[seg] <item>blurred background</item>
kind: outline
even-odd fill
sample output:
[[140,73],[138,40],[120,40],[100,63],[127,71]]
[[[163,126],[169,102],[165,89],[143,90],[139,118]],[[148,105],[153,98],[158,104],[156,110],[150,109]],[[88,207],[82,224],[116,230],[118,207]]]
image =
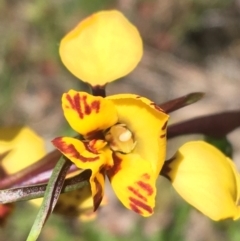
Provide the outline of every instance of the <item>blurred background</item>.
[[[193,105],[174,112],[171,116],[171,123],[198,116],[229,110],[239,109],[240,105],[239,93],[240,87],[240,0],[184,0],[180,1],[174,0],[54,0],[44,1],[40,0],[2,0],[0,6],[0,126],[27,124],[46,140],[46,147],[48,151],[53,149],[50,142],[56,136],[73,134],[64,118],[61,110],[60,99],[63,92],[71,88],[81,90],[88,88],[68,72],[60,61],[58,53],[60,39],[81,20],[93,12],[105,9],[119,9],[138,27],[144,41],[144,57],[136,69],[128,76],[107,86],[107,94],[124,93],[137,93],[160,103],[192,92],[201,91],[206,93],[205,98]],[[154,215],[149,218],[143,218],[123,208],[112,192],[111,188],[107,188],[109,204],[101,209],[96,220],[86,223],[53,215],[47,223],[39,240],[63,241],[88,240],[130,240],[189,241],[240,241],[240,222],[224,221],[217,223],[210,220],[184,202],[174,191],[166,180],[159,178],[157,204]],[[19,203],[5,226],[0,229],[0,241],[17,241],[25,240],[38,210],[27,203]],[[234,151],[233,157],[240,168],[240,130],[238,129],[228,136],[233,145]],[[178,139],[169,143],[169,151],[176,150],[185,139]]]

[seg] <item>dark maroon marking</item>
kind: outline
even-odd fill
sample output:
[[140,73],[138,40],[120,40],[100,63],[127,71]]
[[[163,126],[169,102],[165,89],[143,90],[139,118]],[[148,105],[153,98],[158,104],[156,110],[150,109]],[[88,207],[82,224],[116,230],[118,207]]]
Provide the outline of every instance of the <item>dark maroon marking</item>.
[[103,132],[98,130],[98,129],[91,131],[86,134],[85,137],[90,140],[95,139],[99,139],[104,140],[105,137],[104,136]]
[[122,159],[120,158],[113,152],[112,154],[113,162],[114,163],[112,167],[107,171],[107,174],[110,180],[111,180],[111,179],[115,174],[121,170],[121,165]]
[[65,154],[70,155],[70,157],[72,157],[78,159],[83,162],[91,162],[95,161],[99,159],[99,156],[94,157],[90,158],[89,157],[87,158],[81,155],[80,154],[74,146],[73,144],[69,144],[69,145],[64,142],[61,137],[57,137],[59,138],[55,138],[52,142],[55,147]]
[[171,175],[169,175],[172,170],[172,168],[170,166],[172,162],[176,159],[176,156],[173,156],[172,158],[164,162],[164,164],[160,172],[160,175],[165,177],[166,178],[170,181],[172,182],[172,180],[170,176]]
[[145,210],[150,213],[154,212],[153,211],[153,209],[148,205],[139,200],[136,199],[132,197],[129,197],[130,203],[131,201],[130,205],[133,204],[135,206]]
[[167,127],[168,121],[166,121],[162,127],[162,130],[165,130]]
[[82,111],[80,101],[81,101],[80,94],[78,93],[74,95],[72,100],[71,96],[68,94],[67,93],[66,98],[70,104],[72,109],[76,111],[77,111],[78,114],[81,119],[83,119],[84,115]]
[[84,110],[84,114],[88,115],[91,114],[91,107],[87,102],[87,96],[85,95],[83,95],[82,100],[83,100]]
[[81,107],[81,97],[79,93],[78,93],[76,94],[75,94],[73,98],[74,98],[75,109],[78,113],[80,118],[82,119],[84,118],[84,114]]
[[146,202],[147,200],[148,199],[141,194],[140,193],[138,190],[130,186],[129,185],[128,190],[138,197],[139,198]]
[[128,204],[130,205],[131,210],[141,215],[142,213],[142,212],[137,206],[132,203]]
[[151,179],[150,178],[150,175],[147,173],[146,173],[142,175],[143,178],[147,180]]
[[[101,203],[103,196],[103,189],[100,183],[96,177],[95,176],[94,180],[93,180],[96,186],[96,193],[93,197],[94,210],[95,212]],[[104,176],[104,173],[103,175],[102,171],[99,172]]]
[[157,104],[153,102],[149,104],[151,105],[157,110],[161,112],[162,112],[164,111],[160,108],[161,107],[157,105]]
[[93,147],[95,146],[89,145],[89,142],[87,141],[83,141],[83,143],[87,151],[88,151],[95,154],[99,154],[97,150],[95,150],[97,149]]
[[99,113],[100,105],[100,101],[98,100],[94,100],[90,105],[87,101],[87,97],[85,94],[82,99],[83,101],[84,108],[84,112],[86,115],[90,115],[94,109],[95,111],[95,113]]
[[164,134],[159,137],[161,138],[165,138],[166,136],[166,134]]
[[70,95],[68,94],[66,94],[66,98],[71,106],[71,108],[75,110],[75,105]]
[[96,100],[91,103],[91,108],[95,110],[97,114],[98,112],[99,114],[100,106],[100,101],[98,100]]
[[153,194],[153,188],[147,183],[140,181],[137,182],[137,183],[139,187],[140,187],[144,190],[146,191],[149,196]]

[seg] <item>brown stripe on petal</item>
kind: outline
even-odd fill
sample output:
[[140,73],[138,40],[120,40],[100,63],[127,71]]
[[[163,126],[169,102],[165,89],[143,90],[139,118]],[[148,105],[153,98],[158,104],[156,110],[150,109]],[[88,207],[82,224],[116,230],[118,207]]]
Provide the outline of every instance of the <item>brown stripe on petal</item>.
[[149,194],[149,196],[153,194],[154,191],[151,185],[142,181],[138,181],[137,184],[137,185],[147,193],[148,196]]
[[132,203],[128,204],[130,205],[130,209],[135,212],[141,215],[142,215],[142,211],[134,204]]
[[162,127],[162,130],[165,130],[167,126],[168,122],[167,120]]
[[87,95],[83,95],[82,97],[84,109],[84,114],[86,115],[90,115],[93,110],[95,110],[96,113],[98,113],[100,108],[100,101],[96,100],[95,100],[89,104],[87,101]]
[[103,189],[100,183],[96,177],[95,177],[93,181],[94,181],[96,188],[96,193],[93,197],[94,212],[95,211],[96,211],[100,205],[103,197]]
[[123,159],[119,158],[113,151],[112,156],[114,164],[113,165],[107,172],[107,174],[110,180],[111,180],[112,177],[121,170],[121,164],[122,160]]
[[61,137],[57,138],[55,138],[52,142],[55,147],[61,151],[64,155],[68,155],[73,158],[75,158],[83,162],[91,162],[95,161],[99,159],[99,156],[91,157],[85,157],[80,154],[77,150],[73,144],[68,144],[63,141]]
[[91,108],[94,110],[95,110],[96,113],[99,113],[100,107],[100,101],[95,100],[95,102],[94,100],[91,104]]
[[[132,197],[129,197],[130,205],[131,207],[135,207],[137,211],[138,210],[142,209],[144,210],[151,214],[152,212],[153,214],[153,210],[150,206],[143,202],[139,200]],[[133,211],[135,211],[134,209]]]
[[161,138],[165,138],[166,136],[166,134],[164,134],[159,137]]
[[68,94],[67,93],[66,98],[71,106],[72,109],[76,111],[77,111],[78,114],[81,119],[85,118],[84,117],[84,113],[82,111],[80,102],[81,100],[80,95],[81,94],[77,93],[73,96],[73,98]]
[[69,94],[66,95],[66,99],[67,99],[72,109],[76,111],[81,119],[85,118],[84,117],[84,115],[89,115],[94,111],[96,112],[94,113],[99,113],[100,107],[100,102],[99,100],[95,100],[89,103],[88,104],[87,97],[89,96],[82,94],[81,96],[80,93],[76,93],[72,98]]
[[128,190],[134,194],[136,196],[146,202],[147,200],[147,198],[141,194],[138,190],[130,186],[129,185]]

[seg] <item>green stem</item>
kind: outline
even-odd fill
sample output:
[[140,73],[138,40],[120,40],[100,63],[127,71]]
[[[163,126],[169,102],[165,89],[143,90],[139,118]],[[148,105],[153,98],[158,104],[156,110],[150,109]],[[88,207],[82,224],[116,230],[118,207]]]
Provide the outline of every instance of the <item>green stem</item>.
[[27,241],[36,241],[39,236],[42,229],[49,216],[53,210],[55,206],[62,189],[67,173],[72,163],[68,160],[63,157],[61,157],[54,168],[51,176],[47,186],[43,201],[41,205],[40,209],[32,227],[28,236]]

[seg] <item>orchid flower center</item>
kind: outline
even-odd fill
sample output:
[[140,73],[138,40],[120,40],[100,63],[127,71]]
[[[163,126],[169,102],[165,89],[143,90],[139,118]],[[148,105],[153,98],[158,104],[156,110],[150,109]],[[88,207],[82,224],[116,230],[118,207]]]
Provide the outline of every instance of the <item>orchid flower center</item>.
[[108,143],[109,146],[111,150],[118,152],[125,153],[125,154],[129,153],[133,150],[136,145],[136,141],[135,141],[132,133],[127,127],[125,124],[116,124],[108,129],[105,133],[104,135],[105,139]]

